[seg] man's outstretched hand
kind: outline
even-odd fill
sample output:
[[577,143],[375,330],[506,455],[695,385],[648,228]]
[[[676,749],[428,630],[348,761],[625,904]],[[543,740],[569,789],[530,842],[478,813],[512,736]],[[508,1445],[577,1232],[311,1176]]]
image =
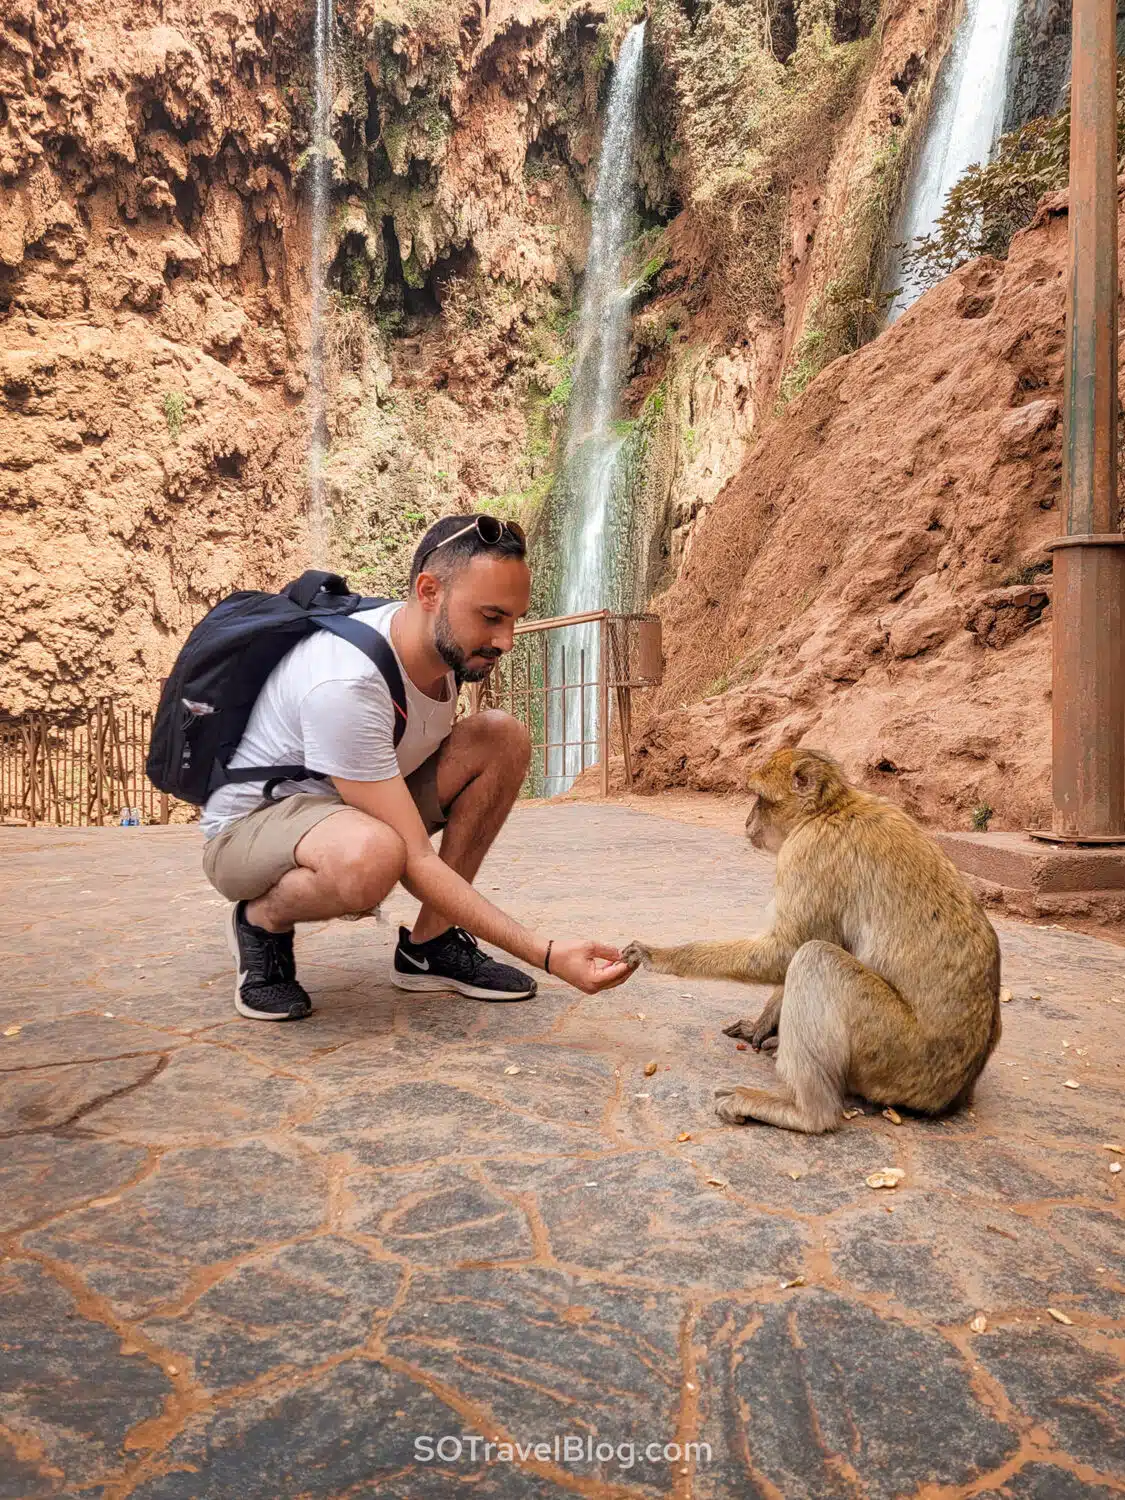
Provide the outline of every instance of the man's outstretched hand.
[[550,973],[588,994],[593,994],[620,984],[630,976],[632,970],[615,947],[602,943],[582,940],[564,940],[553,942],[550,957]]

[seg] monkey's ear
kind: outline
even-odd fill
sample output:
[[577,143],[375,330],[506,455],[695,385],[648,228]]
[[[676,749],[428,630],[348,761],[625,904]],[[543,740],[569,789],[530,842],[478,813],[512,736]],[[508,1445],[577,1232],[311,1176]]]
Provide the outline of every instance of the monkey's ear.
[[808,763],[797,762],[793,767],[792,774],[792,789],[795,794],[802,797],[808,796],[819,788],[820,782],[820,776],[817,769]]

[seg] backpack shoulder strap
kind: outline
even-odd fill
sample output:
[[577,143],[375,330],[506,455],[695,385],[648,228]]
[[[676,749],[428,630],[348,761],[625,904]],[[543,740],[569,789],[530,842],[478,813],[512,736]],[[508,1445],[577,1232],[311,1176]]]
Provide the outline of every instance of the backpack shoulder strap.
[[332,613],[316,613],[313,618],[317,627],[328,631],[358,648],[371,660],[385,680],[395,711],[393,743],[396,748],[399,743],[407,723],[407,706],[404,685],[398,663],[390,643],[380,632],[349,615]]
[[[318,610],[310,611],[310,619],[316,627],[330,632],[354,645],[370,659],[384,678],[395,710],[393,744],[397,748],[407,724],[407,706],[402,676],[392,646],[381,633],[346,613]],[[299,765],[227,768],[216,761],[209,790],[213,791],[223,784],[264,782],[263,797],[271,801],[274,788],[284,780],[325,779],[323,775]],[[390,602],[385,600],[364,601],[362,608]],[[305,574],[300,582],[315,576],[332,576]]]

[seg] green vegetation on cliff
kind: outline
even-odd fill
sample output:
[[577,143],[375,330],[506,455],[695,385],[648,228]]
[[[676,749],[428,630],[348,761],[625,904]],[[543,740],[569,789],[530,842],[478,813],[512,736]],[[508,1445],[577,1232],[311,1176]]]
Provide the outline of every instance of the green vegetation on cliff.
[[[782,62],[777,53],[785,50],[780,35],[775,39],[768,10],[756,0],[726,0],[700,9],[693,24],[671,0],[660,0],[652,12],[666,58],[675,105],[673,158],[686,203],[697,222],[714,271],[715,290],[735,321],[753,309],[772,317],[778,309],[780,255],[791,183],[800,173],[814,174],[831,152],[838,123],[851,104],[875,49],[872,37],[865,34],[854,40],[838,40],[831,7],[813,0],[798,8],[796,44]],[[858,29],[869,32],[872,17],[864,17]]]
[[[449,9],[403,0],[340,39],[344,62],[335,107],[342,176],[335,184],[329,347],[336,419],[327,469],[341,560],[368,571],[371,585],[391,589],[401,582],[412,536],[441,510],[481,507],[520,517],[548,550],[561,434],[573,385],[569,319],[576,307],[608,70],[621,38],[645,8],[636,0],[614,0],[598,13],[566,0],[539,5],[480,44],[487,72],[456,47]],[[651,0],[637,156],[641,213],[629,260],[635,319],[625,401],[635,423],[623,430],[623,505],[638,517],[638,577],[652,584],[666,563],[650,552],[651,536],[666,544],[668,523],[685,526],[713,497],[745,437],[740,428],[725,445],[710,424],[752,418],[760,392],[739,393],[769,365],[740,354],[716,404],[707,367],[725,346],[747,346],[780,324],[788,251],[804,185],[821,182],[878,50],[877,0],[761,4],[761,0]],[[833,357],[861,344],[878,326],[882,308],[872,291],[901,174],[905,132],[893,126],[859,156],[857,183],[833,221],[832,274],[818,281],[782,392],[793,395]],[[687,498],[671,490],[688,469]]]
[[780,385],[781,404],[797,396],[832,360],[856,350],[879,332],[885,319],[888,297],[877,287],[888,245],[889,231],[902,183],[902,129],[894,128],[868,155],[857,174],[859,189],[850,201],[837,235],[838,251],[829,281],[805,312],[804,326]]

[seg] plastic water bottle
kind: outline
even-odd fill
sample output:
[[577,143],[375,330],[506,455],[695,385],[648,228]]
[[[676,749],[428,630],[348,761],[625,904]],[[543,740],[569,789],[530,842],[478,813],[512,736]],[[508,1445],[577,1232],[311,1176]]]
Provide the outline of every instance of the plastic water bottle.
[[139,813],[134,809],[127,807],[121,809],[120,826],[125,827],[139,826]]

